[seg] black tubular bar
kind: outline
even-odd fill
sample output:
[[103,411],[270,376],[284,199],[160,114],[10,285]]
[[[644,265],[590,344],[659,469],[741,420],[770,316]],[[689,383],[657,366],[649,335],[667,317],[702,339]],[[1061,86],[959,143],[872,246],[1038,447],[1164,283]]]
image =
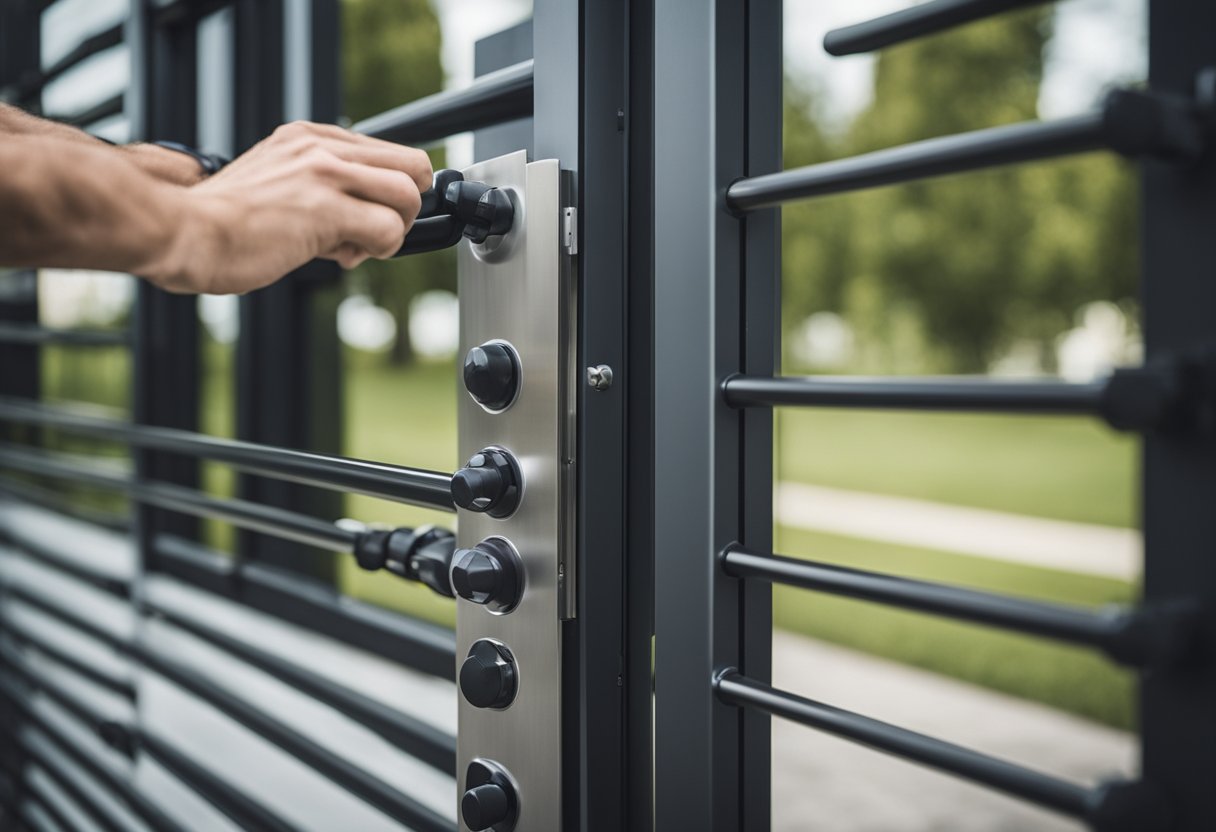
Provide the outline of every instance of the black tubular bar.
[[931,737],[773,688],[728,669],[714,680],[718,700],[731,705],[754,708],[987,787],[1053,811],[1090,823],[1096,829],[1152,831],[1168,828],[1168,813],[1162,811],[1154,790],[1140,783],[1113,781],[1093,788],[1076,784]]
[[825,51],[834,56],[842,56],[873,51],[1005,12],[1045,3],[1049,0],[933,0],[910,8],[901,10],[859,23],[831,30],[824,37],[823,44]]
[[1178,409],[1187,400],[1182,371],[1174,362],[1162,361],[1137,367],[1116,369],[1109,377],[1085,383],[1071,383],[1054,380],[1004,380],[970,377],[859,377],[839,376],[767,377],[736,375],[728,377],[721,386],[725,403],[733,407],[803,406],[1095,416],[1119,430],[1146,430],[1166,425],[1179,416]]
[[86,507],[73,505],[67,501],[62,493],[30,483],[0,476],[0,494],[79,520],[114,531],[129,532],[131,527],[130,518],[124,514]]
[[129,700],[134,701],[136,695],[134,687],[130,682],[102,672],[64,650],[51,644],[25,627],[12,620],[4,619],[0,637],[6,637],[22,646],[42,654],[56,663],[63,665],[76,674],[88,679],[92,683]]
[[138,425],[73,409],[37,404],[17,399],[0,397],[0,420],[51,428],[146,449],[193,456],[229,465],[244,471],[310,485],[454,512],[450,492],[450,475],[436,472],[220,438],[178,429]]
[[[450,832],[450,824],[428,808],[232,693],[191,668],[140,643],[128,643],[96,630],[81,613],[57,607],[19,587],[9,590],[15,595],[75,627],[104,640],[145,667],[214,707],[232,719],[397,820],[415,829]],[[0,647],[0,658],[87,724],[96,717],[83,704],[29,672],[11,650]]]
[[126,832],[126,827],[110,815],[109,810],[104,809],[75,782],[62,768],[62,761],[57,762],[39,748],[37,742],[31,742],[28,736],[22,735],[21,742],[24,752],[47,777],[74,802],[81,813],[88,817],[91,822],[107,832]]
[[121,44],[123,40],[123,25],[121,23],[88,36],[53,64],[40,72],[30,74],[18,80],[13,86],[11,96],[14,101],[23,102],[40,91],[49,83],[72,68],[94,55]]
[[451,823],[432,810],[251,704],[187,666],[141,644],[134,644],[129,648],[143,666],[172,682],[226,715],[396,820],[420,832],[451,832]]
[[406,616],[341,595],[332,586],[271,565],[234,561],[195,542],[170,535],[158,535],[154,542],[157,569],[193,586],[236,601],[264,613],[349,645],[449,681],[454,678],[456,662],[453,630]]
[[123,331],[57,329],[35,325],[0,322],[0,343],[35,345],[60,344],[70,346],[90,347],[125,346],[130,345],[130,336]]
[[435,727],[274,654],[263,650],[214,628],[180,615],[165,607],[150,603],[147,608],[173,625],[227,652],[264,672],[330,706],[344,715],[362,724],[407,753],[448,774],[454,775],[456,768],[456,738]]
[[[18,537],[6,529],[0,528],[0,540],[9,541],[14,547],[23,551],[40,561],[89,584],[96,588],[126,600],[129,595],[129,585],[127,581],[95,571],[61,556],[53,547],[48,547],[38,540],[26,536]],[[0,492],[4,491],[4,483],[0,480]]]
[[76,461],[64,461],[45,451],[27,449],[8,444],[0,444],[0,465],[29,473],[71,480],[90,486],[115,489],[142,503],[198,517],[218,519],[240,527],[328,550],[351,552],[359,533],[342,528],[335,524],[293,512],[237,499],[214,497],[192,489],[160,482],[148,483],[85,466]]
[[1184,613],[1152,612],[1115,606],[1099,610],[1059,605],[888,575],[732,547],[724,551],[720,559],[725,572],[733,577],[758,579],[988,625],[1099,649],[1115,660],[1128,665],[1159,665],[1178,658],[1186,652],[1190,641],[1185,632],[1190,617]]
[[49,832],[75,832],[75,825],[70,823],[59,805],[53,800],[40,788],[34,785],[30,780],[30,771],[28,767],[22,771],[22,778],[25,791],[25,798],[33,800],[39,810],[51,821],[53,825],[51,829],[35,820],[34,823]]
[[130,784],[126,778],[118,776],[111,769],[95,760],[77,746],[73,740],[29,705],[28,698],[5,681],[0,681],[0,697],[7,699],[62,753],[95,779],[102,784],[148,826],[156,832],[179,832],[180,826]]
[[150,733],[124,726],[123,730],[133,738],[138,748],[145,752],[179,780],[195,791],[220,812],[235,822],[240,829],[262,832],[296,832],[297,827],[285,820],[188,757]]
[[774,173],[738,179],[726,190],[726,203],[732,211],[743,212],[776,206],[789,201],[853,191],[1005,165],[1028,162],[1105,149],[1129,156],[1156,156],[1190,160],[1202,153],[1204,140],[1201,125],[1185,107],[1150,94],[1117,89],[1107,95],[1101,108],[1095,112],[1049,121],[1023,122],[921,141],[851,157]]
[[531,116],[533,112],[533,60],[528,60],[482,76],[463,89],[436,93],[353,124],[352,130],[373,137],[406,144],[424,144],[440,140],[452,135]]

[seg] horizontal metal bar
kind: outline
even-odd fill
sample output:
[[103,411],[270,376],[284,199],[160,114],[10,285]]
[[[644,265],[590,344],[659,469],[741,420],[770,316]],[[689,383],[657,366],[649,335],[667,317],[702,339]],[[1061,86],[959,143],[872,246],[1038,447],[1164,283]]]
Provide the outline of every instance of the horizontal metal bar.
[[135,689],[130,682],[102,672],[86,662],[62,649],[51,644],[37,634],[10,618],[5,618],[0,627],[0,639],[6,637],[27,648],[35,651],[66,667],[72,672],[113,693],[133,701],[135,697]]
[[138,747],[231,820],[242,830],[257,830],[261,832],[296,832],[299,828],[271,811],[259,802],[253,799],[180,752],[170,744],[162,741],[154,735],[127,727]]
[[159,535],[154,540],[153,569],[174,576],[193,586],[247,605],[256,610],[412,668],[451,681],[455,676],[455,635],[452,630],[341,595],[331,585],[303,577],[296,573],[255,562],[235,561],[192,541],[169,535]]
[[1095,610],[1009,597],[960,587],[944,585],[732,547],[721,555],[722,570],[733,577],[758,579],[988,625],[1099,649],[1118,662],[1133,665],[1157,665],[1179,658],[1190,639],[1184,635],[1188,623],[1169,614],[1132,610],[1118,606]]
[[[81,788],[77,782],[63,770],[63,759],[55,760],[40,747],[37,741],[22,733],[21,744],[26,754],[69,799],[76,805],[77,809],[99,828],[111,832],[127,832],[126,827],[112,816],[109,809],[105,809]],[[37,738],[50,745],[40,734]]]
[[120,93],[83,111],[66,116],[47,116],[74,126],[85,128],[103,119],[123,114],[124,108],[125,96]]
[[128,516],[113,512],[72,504],[62,492],[49,489],[30,483],[0,476],[0,494],[85,522],[113,531],[130,532],[132,522]]
[[957,26],[1016,9],[1043,4],[1049,0],[935,0],[855,24],[831,30],[824,36],[824,50],[835,57],[868,52],[946,30]]
[[4,91],[4,97],[12,101],[23,102],[40,92],[50,82],[87,59],[101,52],[119,45],[123,42],[124,25],[120,23],[85,38],[66,54],[44,70],[27,73]]
[[159,605],[148,604],[148,611],[157,614],[170,623],[216,646],[333,708],[348,717],[366,726],[407,753],[454,777],[456,770],[456,738],[429,724],[401,712],[276,655]]
[[57,344],[69,346],[92,347],[121,346],[130,346],[130,335],[126,331],[84,330],[49,328],[36,325],[0,322],[0,343],[44,345]]
[[1148,155],[1170,159],[1191,160],[1203,153],[1206,132],[1189,104],[1136,91],[1116,90],[1107,95],[1099,111],[1055,120],[1019,123],[926,140],[833,161],[738,180],[728,187],[725,199],[730,210],[742,212],[770,207],[789,201],[894,184],[1005,165],[1035,161],[1108,148],[1130,157]]
[[450,832],[452,827],[449,821],[407,795],[300,733],[274,717],[235,695],[192,668],[141,644],[131,645],[131,653],[146,667],[219,710],[231,719],[257,734],[401,823],[423,832]]
[[16,690],[7,680],[0,680],[0,696],[6,699],[40,730],[57,749],[105,787],[155,832],[179,832],[180,826],[130,784],[126,778],[120,777],[107,767],[99,763],[82,750],[74,741],[32,707],[23,692]]
[[35,474],[71,480],[89,486],[115,489],[142,503],[199,517],[223,520],[236,526],[331,551],[352,552],[358,533],[325,521],[287,510],[236,499],[214,497],[192,489],[161,482],[142,482],[86,466],[80,461],[65,462],[49,452],[0,443],[0,466]]
[[116,419],[91,414],[79,408],[56,407],[0,396],[0,420],[45,427],[147,449],[197,457],[229,465],[243,471],[319,487],[360,494],[447,511],[454,511],[450,490],[451,474],[301,451],[209,436],[176,429],[136,425]]
[[531,59],[479,77],[465,88],[437,93],[353,124],[352,130],[369,136],[406,144],[423,144],[440,140],[449,136],[531,116],[533,111],[533,61]]
[[728,704],[757,709],[965,779],[1075,818],[1086,818],[1090,812],[1091,789],[931,737],[773,688],[744,676],[731,669],[716,678],[715,687],[718,698]]
[[722,385],[725,402],[732,407],[777,406],[800,406],[892,409],[1095,415],[1099,413],[1106,384],[1104,380],[1086,383],[1070,383],[1055,381],[1021,381],[940,377],[900,378],[833,376],[784,377],[774,378],[737,375],[726,378]]

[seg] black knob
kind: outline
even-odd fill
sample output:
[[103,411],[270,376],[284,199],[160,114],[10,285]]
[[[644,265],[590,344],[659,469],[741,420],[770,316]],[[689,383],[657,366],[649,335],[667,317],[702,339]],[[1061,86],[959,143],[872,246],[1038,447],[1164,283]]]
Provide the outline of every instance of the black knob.
[[516,669],[513,656],[507,647],[487,639],[480,639],[472,645],[460,669],[459,678],[460,689],[466,700],[478,708],[504,708],[513,702],[516,691]]
[[461,801],[461,815],[466,826],[473,832],[492,830],[496,832],[511,832],[515,827],[518,816],[518,797],[514,783],[504,767],[494,761],[483,759],[475,759],[469,764],[465,779],[466,790]]
[[474,603],[487,606],[491,611],[502,613],[507,612],[517,604],[522,594],[524,573],[520,559],[514,548],[505,539],[490,537],[469,549],[457,550],[453,558],[451,572],[451,585],[457,596]]
[[498,785],[490,783],[468,790],[463,797],[461,804],[463,818],[467,826],[476,832],[489,829],[495,825],[508,819],[510,812],[510,799],[505,789]]
[[502,235],[511,229],[514,217],[514,207],[507,192],[480,182],[456,181],[448,184],[444,197],[445,209],[466,224],[463,234],[475,243],[483,243],[490,235]]
[[500,343],[487,343],[470,349],[465,358],[463,376],[466,388],[476,401],[491,410],[501,410],[507,407],[515,397],[519,381],[518,360],[514,351],[510,346]]
[[521,479],[516,462],[510,454],[500,449],[487,448],[471,457],[464,467],[453,475],[451,486],[452,501],[458,506],[470,511],[487,513],[495,518],[504,518],[513,513],[519,502]]

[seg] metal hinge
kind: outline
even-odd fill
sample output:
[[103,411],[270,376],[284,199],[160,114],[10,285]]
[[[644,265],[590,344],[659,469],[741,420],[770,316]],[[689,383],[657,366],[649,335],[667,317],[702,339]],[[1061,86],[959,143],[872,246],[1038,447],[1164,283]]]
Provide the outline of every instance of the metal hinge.
[[577,207],[567,207],[563,209],[562,228],[562,243],[565,253],[571,256],[578,255],[578,240]]

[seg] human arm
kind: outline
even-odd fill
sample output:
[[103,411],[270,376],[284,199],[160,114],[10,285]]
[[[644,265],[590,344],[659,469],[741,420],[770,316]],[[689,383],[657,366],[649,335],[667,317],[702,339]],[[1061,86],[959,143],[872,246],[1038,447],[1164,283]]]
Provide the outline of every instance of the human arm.
[[51,139],[74,142],[91,147],[112,147],[145,172],[164,181],[180,185],[192,185],[202,180],[203,173],[197,161],[185,154],[149,143],[137,143],[113,146],[80,129],[54,121],[33,116],[13,106],[0,103],[0,141],[17,137]]
[[286,125],[219,173],[192,187],[173,185],[153,177],[113,147],[48,136],[0,135],[0,265],[93,268],[133,272],[175,292],[242,293],[264,286],[315,257],[334,259],[348,269],[370,257],[387,258],[396,252],[420,208],[420,190],[431,186],[432,169],[424,152],[352,134],[335,126],[295,123]]

